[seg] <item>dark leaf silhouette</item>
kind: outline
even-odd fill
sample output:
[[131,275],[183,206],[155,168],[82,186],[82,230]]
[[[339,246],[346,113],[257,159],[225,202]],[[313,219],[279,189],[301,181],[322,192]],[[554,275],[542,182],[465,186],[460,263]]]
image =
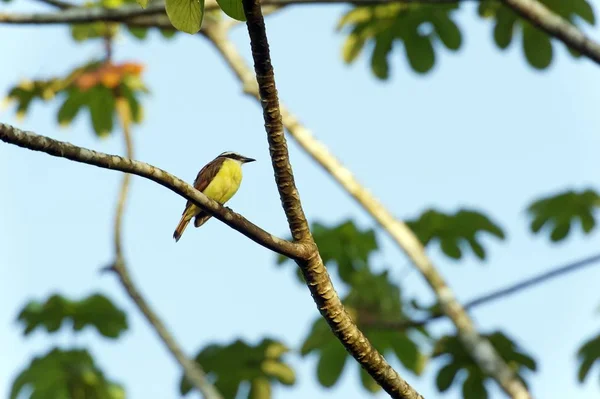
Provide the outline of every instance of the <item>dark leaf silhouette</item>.
[[45,355],[35,357],[27,368],[16,377],[11,388],[10,399],[24,398],[41,399],[85,398],[90,399],[125,399],[125,392],[121,385],[108,381],[100,369],[99,370],[90,354],[84,349],[63,350],[56,348]]
[[[485,382],[488,378],[465,350],[457,336],[446,335],[439,339],[434,347],[432,357],[447,360],[437,373],[436,382],[437,387],[440,392],[445,392],[462,378],[463,398],[473,399],[488,398]],[[501,357],[505,360],[509,367],[516,371],[519,379],[526,383],[523,377],[525,369],[536,371],[536,361],[525,353],[509,338],[501,332],[495,332],[485,336],[496,350]]]
[[432,209],[423,213],[418,219],[406,221],[409,226],[425,246],[429,245],[432,241],[438,241],[444,254],[454,259],[460,259],[463,255],[462,247],[467,246],[480,259],[484,260],[486,256],[486,252],[478,237],[484,233],[486,233],[501,239],[505,239],[505,235],[502,229],[483,214],[472,210],[460,210],[454,215],[446,214],[436,210]]
[[564,240],[572,230],[572,225],[575,221],[579,221],[580,226],[585,233],[590,233],[596,225],[595,212],[600,205],[600,196],[594,191],[589,189],[584,191],[578,192],[572,190],[556,195],[543,198],[534,202],[528,207],[528,211],[532,218],[530,228],[532,232],[538,233],[546,226],[550,232],[550,239],[555,242]]
[[[250,399],[271,399],[271,384],[278,383],[289,386],[295,384],[295,372],[282,358],[289,350],[285,345],[275,340],[265,338],[259,344],[253,347],[240,339],[229,345],[221,345],[215,344],[207,346],[195,358],[214,382],[215,387],[221,392],[225,399],[234,399],[238,392],[240,385],[245,382],[250,383]],[[182,378],[180,385],[181,394],[186,395],[191,391],[192,387],[185,378]]]
[[31,301],[21,311],[18,318],[24,328],[23,332],[25,336],[38,328],[44,328],[49,332],[55,332],[66,322],[71,322],[73,330],[78,331],[87,326],[93,326],[102,335],[109,338],[116,338],[128,328],[126,314],[112,303],[109,299],[102,295],[96,294],[79,301],[73,301],[59,295],[53,295],[44,302]]

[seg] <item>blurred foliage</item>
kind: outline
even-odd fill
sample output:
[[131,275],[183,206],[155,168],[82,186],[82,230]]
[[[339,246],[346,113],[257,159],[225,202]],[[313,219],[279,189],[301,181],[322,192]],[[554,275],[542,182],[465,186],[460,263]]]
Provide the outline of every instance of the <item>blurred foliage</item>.
[[[221,345],[215,344],[207,346],[194,358],[200,365],[225,399],[235,399],[241,384],[247,382],[250,386],[249,399],[271,399],[272,383],[278,383],[289,386],[295,384],[295,371],[281,359],[289,350],[283,343],[272,339],[266,338],[259,344],[253,347],[240,339],[229,345]],[[183,376],[179,387],[182,395],[188,394],[193,388]]]
[[[406,332],[393,329],[388,329],[379,324],[392,320],[405,320],[409,318],[403,313],[403,307],[400,294],[400,288],[389,280],[388,272],[384,271],[380,274],[373,274],[367,270],[362,270],[353,274],[350,292],[342,301],[348,312],[360,328],[368,337],[370,342],[387,358],[392,354],[399,359],[405,368],[418,375],[422,372],[425,366],[425,356],[421,353],[417,344]],[[339,379],[350,355],[334,335],[323,318],[319,317],[314,322],[310,332],[302,345],[301,352],[303,356],[316,352],[318,357],[317,378],[321,385],[328,387],[333,386]],[[369,375],[352,359],[350,363],[355,365],[360,370],[363,387],[370,392],[375,392],[381,389]]]
[[73,399],[77,398],[94,399],[125,399],[125,391],[121,385],[108,381],[103,374],[97,367],[87,350],[63,350],[56,348],[45,355],[35,357],[27,368],[16,377],[11,388],[10,399],[22,399],[26,398],[37,399]]
[[[344,15],[338,23],[338,31],[345,27],[348,34],[342,48],[342,58],[347,63],[352,63],[357,59],[365,47],[369,46],[372,72],[378,79],[386,79],[390,76],[389,57],[395,45],[401,44],[410,67],[417,73],[427,73],[435,66],[437,45],[439,43],[452,52],[460,49],[462,42],[461,30],[453,18],[453,12],[459,8],[458,4],[389,4],[355,7]],[[494,20],[494,41],[498,48],[504,50],[511,44],[516,31],[520,28],[522,35],[522,46],[527,62],[536,69],[543,69],[549,66],[553,58],[553,48],[550,36],[523,19],[503,3],[495,0],[482,0],[477,8],[480,17]],[[593,9],[587,0],[540,0],[545,6],[576,25],[582,20],[594,26],[595,20]],[[570,53],[576,57],[580,55],[569,48]]]
[[582,345],[578,351],[577,355],[578,355],[579,366],[578,373],[578,379],[580,382],[584,382],[594,364],[597,363],[600,365],[600,333],[599,335],[589,340]]
[[[336,226],[328,227],[318,222],[313,223],[311,227],[312,234],[319,249],[321,257],[324,263],[329,266],[336,265],[340,277],[344,282],[349,282],[354,272],[368,269],[368,259],[370,254],[378,249],[378,243],[377,243],[374,230],[370,229],[360,230],[352,220],[347,220]],[[277,255],[277,264],[289,264],[295,266],[295,262],[282,255]],[[297,268],[299,281],[303,281],[303,277]]]
[[[463,398],[468,399],[487,399],[488,395],[485,385],[485,380],[489,378],[472,359],[466,351],[457,336],[446,335],[439,339],[434,346],[432,357],[442,360],[448,360],[438,371],[436,379],[437,388],[441,392],[447,391],[455,382],[458,374],[466,375],[462,384]],[[525,368],[535,372],[537,366],[535,360],[520,350],[513,341],[501,332],[495,332],[488,335],[483,335],[492,345],[503,359],[507,362],[508,366],[516,372],[518,377],[526,384],[523,375]]]
[[596,225],[595,214],[596,210],[600,207],[600,197],[596,191],[589,189],[579,192],[571,190],[552,196],[550,196],[537,200],[528,207],[528,212],[532,218],[530,228],[532,232],[539,233],[546,226],[550,232],[550,237],[551,241],[556,242],[563,240],[567,237],[571,229],[573,223],[578,220],[584,233],[590,233]]
[[[530,65],[538,69],[543,69],[549,66],[553,58],[553,48],[550,36],[521,18],[511,9],[502,3],[495,0],[482,0],[477,11],[481,17],[494,19],[494,41],[500,49],[506,49],[512,42],[515,33],[520,27],[522,34],[522,46],[525,57]],[[596,24],[593,10],[588,0],[538,0],[552,11],[576,25],[582,20],[592,25]],[[578,53],[571,51],[572,55],[578,57]]]
[[105,136],[112,132],[114,123],[116,97],[121,96],[127,99],[131,110],[133,123],[141,123],[143,115],[143,110],[139,100],[140,94],[148,92],[141,79],[143,65],[136,63],[130,63],[115,64],[108,62],[94,61],[76,69],[64,78],[55,78],[47,80],[29,81],[24,81],[9,91],[7,98],[8,103],[16,103],[18,117],[23,118],[26,114],[33,100],[49,101],[60,95],[64,100],[58,112],[57,118],[60,126],[68,126],[82,109],[87,109],[95,132],[99,136]]
[[482,260],[486,258],[486,252],[478,238],[478,234],[487,233],[500,239],[504,239],[505,235],[502,229],[483,214],[472,210],[461,210],[453,215],[447,214],[431,209],[424,212],[420,217],[415,220],[410,220],[406,222],[407,224],[425,246],[436,240],[440,242],[440,247],[444,254],[453,259],[459,259],[463,257],[463,252],[460,246],[465,245],[472,250],[477,257]]
[[24,328],[23,334],[28,335],[37,328],[44,328],[49,332],[55,332],[67,321],[71,321],[73,330],[78,331],[87,326],[93,326],[102,335],[109,338],[116,338],[128,328],[126,314],[103,295],[95,294],[79,301],[73,301],[56,294],[48,298],[45,302],[31,301],[27,303],[17,318]]
[[452,51],[458,50],[462,43],[462,35],[458,26],[452,18],[451,13],[459,8],[457,4],[424,5],[420,4],[384,4],[384,5],[356,7],[344,15],[338,23],[338,31],[345,27],[349,33],[343,46],[342,52],[343,60],[347,63],[352,63],[357,59],[366,44],[370,43],[371,51],[371,68],[375,76],[381,79],[387,79],[389,75],[389,56],[395,43],[401,43],[411,68],[418,73],[425,73],[431,70],[435,62],[435,52],[434,43],[439,42],[448,49]]

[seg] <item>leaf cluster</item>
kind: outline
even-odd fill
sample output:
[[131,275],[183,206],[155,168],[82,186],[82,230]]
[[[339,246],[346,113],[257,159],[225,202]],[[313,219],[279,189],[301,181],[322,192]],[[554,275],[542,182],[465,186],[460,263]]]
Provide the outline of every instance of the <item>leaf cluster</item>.
[[18,316],[18,320],[24,328],[23,334],[28,335],[38,328],[44,328],[49,332],[57,332],[65,322],[71,321],[73,330],[78,332],[87,326],[92,326],[102,335],[108,338],[117,338],[128,328],[126,314],[115,306],[108,298],[99,294],[94,294],[82,300],[70,300],[60,295],[56,294],[49,297],[45,302],[31,301],[27,303]]
[[594,190],[589,189],[578,192],[571,190],[551,196],[542,198],[532,203],[528,208],[528,212],[531,218],[530,228],[532,232],[537,233],[541,232],[545,227],[550,233],[550,237],[551,241],[556,242],[563,240],[567,237],[574,223],[579,222],[583,232],[587,234],[592,232],[596,225],[596,221],[597,211],[600,206],[600,195]]
[[[215,386],[225,399],[235,399],[242,384],[247,383],[250,387],[248,399],[271,399],[272,385],[277,383],[289,386],[295,384],[295,371],[283,361],[283,356],[290,351],[283,343],[273,339],[265,338],[257,345],[251,345],[239,339],[228,345],[211,344],[207,346],[194,358],[202,367],[213,381]],[[192,390],[192,386],[183,376],[180,385],[180,391],[182,395],[186,395]]]
[[7,97],[8,103],[16,103],[17,115],[24,117],[34,99],[48,101],[60,96],[63,100],[57,115],[57,120],[61,126],[68,126],[83,109],[87,109],[95,133],[102,138],[113,131],[116,108],[116,99],[120,97],[125,98],[130,108],[133,123],[141,123],[143,116],[143,110],[139,100],[140,95],[148,92],[140,77],[144,67],[140,64],[128,62],[120,64],[100,61],[93,61],[78,68],[63,78],[53,78],[48,80],[24,81],[10,90]]
[[370,43],[371,53],[371,70],[378,79],[387,79],[389,75],[389,56],[396,43],[402,46],[410,66],[416,73],[425,73],[431,70],[435,64],[436,53],[434,45],[437,41],[451,51],[455,51],[459,49],[462,43],[462,33],[452,17],[452,12],[458,9],[458,4],[425,5],[421,4],[387,4],[383,5],[356,7],[344,15],[338,23],[338,29],[347,28],[348,34],[343,46],[342,53],[343,59],[347,64],[355,61],[361,53],[366,45]]
[[[81,348],[62,349],[55,347],[45,354],[35,357],[28,366],[19,373],[13,382],[9,399],[25,398],[42,399],[84,398],[89,399],[125,399],[125,390],[121,385],[107,379],[96,363],[88,350]],[[24,335],[27,336],[37,328],[44,328],[50,333],[56,333],[66,321],[72,321],[73,331],[80,331],[86,326],[93,326],[102,335],[109,338],[117,338],[127,329],[126,314],[104,296],[97,293],[81,300],[70,300],[56,293],[43,302],[33,301],[28,302],[19,313],[18,320],[23,328]]]
[[[464,399],[485,399],[489,397],[485,383],[490,377],[483,372],[466,351],[459,338],[455,335],[447,335],[440,338],[435,344],[432,357],[447,361],[438,371],[436,379],[436,386],[441,393],[447,391],[455,381],[458,375],[463,375],[462,390]],[[520,349],[516,343],[500,331],[487,335],[483,335],[491,344],[500,356],[504,359],[508,366],[516,372],[518,377],[525,385],[524,370],[536,371],[537,366],[535,360]]]

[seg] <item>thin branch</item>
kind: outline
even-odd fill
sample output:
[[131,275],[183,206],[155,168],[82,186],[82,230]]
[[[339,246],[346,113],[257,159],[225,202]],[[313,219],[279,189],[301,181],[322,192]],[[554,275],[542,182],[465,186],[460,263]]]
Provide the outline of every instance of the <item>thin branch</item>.
[[[480,296],[464,303],[464,308],[468,310],[491,303],[536,286],[554,278],[573,272],[577,271],[600,262],[600,253],[592,256],[561,266],[511,285]],[[372,320],[363,324],[369,327],[373,327],[403,331],[409,328],[420,327],[425,325],[433,321],[443,318],[445,316],[442,312],[437,312],[426,318],[419,320],[406,320],[388,321]]]
[[293,243],[270,234],[246,219],[242,216],[210,199],[184,181],[161,169],[143,162],[91,150],[53,139],[30,132],[26,132],[7,124],[0,123],[0,140],[11,144],[78,162],[97,166],[102,168],[116,170],[137,175],[153,181],[189,200],[216,218],[260,245],[273,251],[294,259],[306,259],[311,252],[309,247],[300,243]]
[[[423,247],[414,234],[403,222],[398,220],[363,186],[355,179],[351,172],[340,163],[321,142],[316,139],[284,106],[280,105],[283,124],[290,134],[303,149],[329,173],[380,225],[394,240],[398,246],[402,249],[425,278],[437,297],[445,314],[449,316],[458,330],[458,334],[467,350],[482,369],[496,380],[505,391],[514,398],[530,398],[529,393],[513,372],[493,348],[490,343],[478,334],[473,323],[431,261],[426,255]],[[227,32],[216,24],[209,27],[202,32],[214,44],[243,85],[244,92],[256,98],[260,98],[257,87],[251,72],[243,59],[231,41],[227,39]]]
[[291,233],[295,241],[304,243],[312,248],[312,252],[308,259],[297,260],[307,285],[319,310],[334,334],[357,361],[391,397],[399,399],[415,399],[422,398],[389,364],[358,328],[346,311],[334,288],[329,275],[324,265],[310,231],[301,203],[299,194],[295,184],[280,112],[279,103],[264,20],[260,0],[242,0],[254,63],[255,77],[258,89],[257,94],[261,102],[275,179],[284,211],[286,215]]
[[64,10],[70,8],[77,6],[73,4],[72,3],[59,0],[37,0],[40,2],[51,6],[55,8],[62,9]]
[[112,267],[112,269],[118,276],[122,286],[124,287],[127,293],[140,310],[180,365],[183,369],[186,378],[194,387],[198,389],[205,399],[224,399],[213,385],[208,381],[204,372],[198,364],[187,357],[182,350],[166,327],[159,318],[153,311],[136,287],[122,259],[118,259]]

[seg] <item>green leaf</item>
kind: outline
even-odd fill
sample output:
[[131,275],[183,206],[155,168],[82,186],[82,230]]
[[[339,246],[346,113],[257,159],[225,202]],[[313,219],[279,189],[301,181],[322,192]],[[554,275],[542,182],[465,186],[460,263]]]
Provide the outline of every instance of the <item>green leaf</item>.
[[178,30],[191,34],[195,34],[200,30],[202,23],[204,12],[204,0],[166,0],[166,12],[173,26]]
[[486,256],[486,252],[479,240],[480,236],[485,233],[503,240],[505,235],[502,229],[487,216],[476,211],[463,209],[454,214],[446,214],[434,209],[426,210],[418,219],[406,221],[407,224],[425,246],[429,245],[432,241],[439,241],[441,249],[445,255],[453,259],[460,259],[463,255],[461,248],[467,246],[479,259],[484,260]]
[[225,14],[234,19],[240,21],[246,21],[246,18],[242,3],[242,0],[217,0],[218,4]]
[[257,378],[252,380],[250,386],[250,390],[248,398],[251,399],[271,399],[271,388],[270,381],[265,378]]
[[550,232],[550,239],[555,242],[563,240],[567,237],[571,229],[573,223],[578,220],[584,233],[588,233],[592,232],[596,225],[595,217],[600,204],[600,195],[591,189],[578,192],[572,190],[537,200],[528,207],[528,212],[532,219],[530,223],[530,228],[533,233],[538,233],[546,226]]
[[488,399],[488,393],[485,387],[482,375],[473,373],[470,373],[467,377],[463,384],[463,399]]
[[[230,345],[221,345],[215,344],[207,346],[194,358],[203,368],[225,399],[235,399],[241,384],[246,382],[250,384],[250,398],[263,399],[270,399],[273,383],[281,383],[285,385],[293,385],[295,381],[295,374],[292,368],[284,362],[282,358],[289,350],[284,344],[266,337],[260,344],[253,346],[241,340],[237,340]],[[193,388],[183,376],[180,385],[181,394],[186,396]]]
[[85,350],[63,350],[56,348],[45,355],[35,357],[27,368],[20,373],[13,382],[9,399],[25,398],[38,399],[56,399],[81,397],[87,399],[125,399],[125,392],[122,386],[107,380],[101,370],[97,368],[90,354]]
[[144,9],[146,8],[149,2],[149,0],[136,0],[137,5],[138,4]]
[[[148,33],[148,29],[147,28],[135,27],[127,27],[127,29],[131,34],[133,36],[140,40],[142,40],[146,38]],[[147,6],[143,5],[142,7],[144,8]],[[143,0],[141,1],[146,1],[147,3],[147,0]]]
[[436,385],[439,392],[443,392],[447,391],[452,384],[460,368],[456,363],[449,363],[442,367],[438,372],[436,379]]
[[108,88],[98,85],[89,90],[89,110],[93,127],[97,135],[101,137],[107,136],[112,131],[115,108],[115,98],[113,92]]
[[552,60],[553,51],[552,50],[552,45],[550,42],[550,38],[536,27],[528,23],[523,23],[523,49],[529,64],[538,69],[544,69],[548,67]]
[[67,91],[67,97],[60,108],[58,112],[57,117],[58,123],[62,126],[66,126],[70,125],[81,109],[83,107],[89,102],[89,92],[82,92],[80,89],[72,88]]
[[580,382],[584,382],[595,363],[600,364],[600,335],[598,335],[585,342],[580,348],[577,354],[579,363],[578,375],[578,379]]
[[126,314],[118,308],[107,298],[100,294],[94,294],[82,300],[76,301],[69,300],[59,295],[53,295],[42,303],[35,301],[27,303],[18,316],[18,320],[24,328],[23,335],[28,335],[37,328],[44,328],[49,332],[56,332],[65,321],[72,321],[73,330],[79,331],[88,326],[92,326],[102,335],[109,338],[116,338],[128,328]]
[[319,383],[325,387],[331,387],[337,382],[343,371],[347,357],[347,352],[338,340],[331,340],[326,347],[322,348],[320,357],[317,368],[317,375]]
[[[456,335],[447,335],[440,338],[436,343],[432,354],[432,358],[446,358],[450,360],[439,370],[436,379],[437,388],[441,392],[448,390],[451,385],[457,381],[456,376],[460,373],[467,374],[462,386],[464,398],[472,399],[487,398],[488,394],[484,382],[491,377],[483,372],[466,351]],[[525,383],[523,376],[526,369],[533,371],[537,368],[534,359],[526,354],[509,338],[500,331],[489,334],[483,335],[490,343],[509,367],[517,373],[517,377]]]
[[462,44],[462,34],[457,24],[450,18],[448,12],[434,12],[432,16],[431,21],[440,40],[449,50],[458,50]]

